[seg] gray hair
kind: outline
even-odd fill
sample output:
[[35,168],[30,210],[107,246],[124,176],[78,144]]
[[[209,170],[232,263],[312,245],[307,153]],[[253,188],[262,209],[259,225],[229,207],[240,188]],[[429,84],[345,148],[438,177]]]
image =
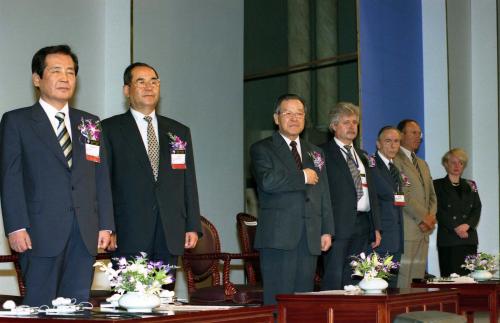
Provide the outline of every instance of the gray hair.
[[341,116],[345,116],[356,115],[356,116],[359,122],[360,116],[360,111],[359,107],[352,103],[348,102],[338,102],[329,112],[330,125],[333,124],[338,124],[339,120]]

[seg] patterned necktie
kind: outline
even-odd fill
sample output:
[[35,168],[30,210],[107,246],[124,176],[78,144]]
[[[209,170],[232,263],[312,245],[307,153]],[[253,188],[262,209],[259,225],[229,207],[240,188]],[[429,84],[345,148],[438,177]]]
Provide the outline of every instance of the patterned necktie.
[[144,119],[148,124],[147,129],[148,152],[148,156],[152,168],[155,181],[156,181],[158,177],[159,157],[159,146],[152,123],[152,117],[148,116],[145,116]]
[[347,162],[351,175],[353,179],[356,190],[357,198],[358,202],[361,197],[362,197],[364,193],[363,194],[362,182],[360,172],[354,161],[353,154],[352,156],[351,150],[351,146],[349,145],[345,145],[344,147],[346,150]]
[[399,172],[395,165],[391,162],[389,162],[389,168],[390,174],[392,178],[393,182],[393,186],[396,192],[400,191],[399,190],[399,185],[400,181],[399,176],[400,178]]
[[64,120],[66,115],[62,112],[58,112],[55,116],[59,123],[57,129],[57,139],[62,149],[67,162],[70,169],[72,166],[72,146],[71,139],[68,132]]
[[291,151],[293,156],[298,170],[302,170],[303,168],[303,167],[300,156],[297,149],[297,144],[295,141],[291,141],[290,143],[291,149],[292,147]]
[[416,155],[414,152],[411,152],[412,162],[417,171],[419,175],[420,180],[423,184],[423,179],[421,171],[419,166],[418,163]]

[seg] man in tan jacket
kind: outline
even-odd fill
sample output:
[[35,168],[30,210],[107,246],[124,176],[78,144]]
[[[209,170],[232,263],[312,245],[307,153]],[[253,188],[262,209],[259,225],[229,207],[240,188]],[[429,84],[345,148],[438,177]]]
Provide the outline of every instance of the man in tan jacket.
[[422,134],[419,124],[414,120],[405,119],[401,121],[397,127],[402,133],[400,149],[394,160],[395,165],[397,166],[401,173],[405,203],[403,210],[404,234],[404,252],[401,259],[401,264],[399,272],[398,285],[399,288],[409,288],[413,278],[424,278],[427,262],[429,240],[429,236],[435,226],[436,221],[437,201],[429,168],[426,162],[415,155],[422,141]]

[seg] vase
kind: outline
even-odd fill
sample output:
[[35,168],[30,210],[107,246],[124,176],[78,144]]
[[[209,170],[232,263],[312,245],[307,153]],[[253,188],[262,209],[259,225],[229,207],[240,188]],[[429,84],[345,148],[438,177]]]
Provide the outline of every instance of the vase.
[[359,283],[359,287],[367,294],[378,294],[383,293],[383,292],[388,286],[388,282],[381,278],[368,278],[364,277]]
[[157,307],[161,304],[160,297],[154,294],[151,294],[139,292],[128,292],[121,296],[118,302],[121,307],[127,309],[128,312],[148,312],[146,313],[152,312],[152,309]]
[[476,270],[472,272],[471,273],[470,275],[474,280],[479,281],[485,281],[490,280],[493,276],[493,275],[490,271],[486,270]]

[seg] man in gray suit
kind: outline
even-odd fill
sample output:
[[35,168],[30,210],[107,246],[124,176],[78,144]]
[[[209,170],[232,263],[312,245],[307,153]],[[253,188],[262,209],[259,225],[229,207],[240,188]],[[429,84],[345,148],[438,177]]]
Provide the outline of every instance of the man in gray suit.
[[279,130],[271,136],[252,145],[251,150],[252,166],[258,187],[260,207],[255,243],[255,248],[260,250],[261,271],[263,276],[264,304],[276,304],[276,294],[289,294],[295,292],[307,292],[313,290],[317,256],[330,248],[334,229],[326,172],[324,165],[324,156],[322,150],[299,137],[304,128],[306,111],[303,99],[293,94],[287,94],[278,98],[274,115],[274,120]]
[[404,235],[404,252],[401,259],[401,264],[399,272],[398,283],[398,288],[409,288],[413,278],[424,278],[427,260],[429,240],[429,236],[435,226],[436,221],[437,201],[429,168],[426,162],[415,155],[421,143],[422,132],[420,127],[415,120],[406,119],[401,121],[397,127],[402,133],[400,150],[394,159],[394,163],[400,171],[405,199],[405,205],[403,209]]

